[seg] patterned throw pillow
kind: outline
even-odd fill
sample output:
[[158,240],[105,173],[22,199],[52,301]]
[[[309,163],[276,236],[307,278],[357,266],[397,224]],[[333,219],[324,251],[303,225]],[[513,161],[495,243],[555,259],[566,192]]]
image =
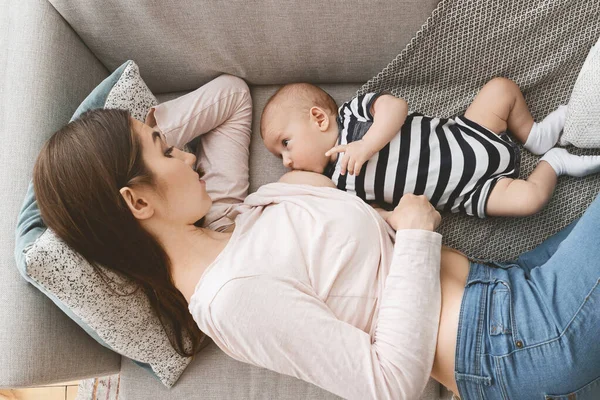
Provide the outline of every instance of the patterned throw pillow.
[[576,81],[569,102],[563,134],[560,140],[560,144],[564,146],[572,144],[580,148],[600,148],[600,38],[597,43],[591,49],[584,63]]
[[133,61],[129,61],[119,80],[115,84],[107,97],[104,108],[111,109],[127,109],[133,117],[140,121],[144,122],[146,115],[151,107],[158,104],[157,100],[140,76],[138,66]]
[[[140,290],[134,292],[135,284],[103,267],[102,269],[115,284],[105,282],[85,259],[74,251],[43,224],[35,198],[31,181],[17,223],[15,256],[21,275],[47,296],[64,312],[97,341],[104,346],[131,359],[149,371],[167,387],[172,387],[192,359],[188,357],[181,357],[172,347],[158,318],[153,311],[145,294]],[[140,76],[138,66],[132,61],[127,61],[100,84],[82,103],[71,120],[75,119],[87,110],[97,108],[127,108],[135,119],[143,121],[148,111],[157,101]],[[118,294],[133,293],[125,297]],[[114,285],[112,291],[108,284]]]

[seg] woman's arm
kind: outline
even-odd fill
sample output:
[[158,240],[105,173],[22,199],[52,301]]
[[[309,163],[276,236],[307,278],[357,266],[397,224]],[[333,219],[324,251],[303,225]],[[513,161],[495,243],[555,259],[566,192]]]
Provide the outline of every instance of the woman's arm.
[[149,113],[145,123],[151,125],[155,121],[158,128],[165,136],[167,143],[180,148],[196,137],[201,135],[196,151],[197,167],[205,171],[204,179],[207,183],[207,191],[214,204],[206,215],[204,226],[216,230],[223,230],[232,225],[235,217],[235,205],[243,202],[248,193],[249,181],[249,171],[248,164],[252,114],[252,103],[249,88],[242,79],[229,75],[221,75],[196,90],[185,95],[154,107]]
[[398,238],[393,260],[384,291],[374,338],[364,331],[338,319],[311,287],[294,285],[291,281],[276,280],[272,277],[257,276],[238,279],[228,282],[211,303],[208,328],[200,321],[200,326],[222,350],[235,359],[304,380],[346,399],[418,399],[429,380],[435,352],[440,308],[439,268],[441,239],[438,233],[420,231],[404,231]]
[[227,354],[235,359],[304,380],[346,399],[417,399],[428,382],[435,352],[441,302],[439,280],[441,237],[438,233],[422,230],[398,230],[392,262],[380,302],[379,313],[373,338],[366,332],[338,318],[310,286],[275,276],[250,276],[229,281],[219,291],[205,312],[193,313],[200,327]]
[[168,144],[181,148],[195,138],[223,125],[227,128],[235,130],[242,136],[250,136],[252,105],[247,84],[240,78],[225,74],[216,78],[190,93],[160,104],[151,108],[146,117],[146,124],[152,127],[158,126],[159,130],[164,134]]

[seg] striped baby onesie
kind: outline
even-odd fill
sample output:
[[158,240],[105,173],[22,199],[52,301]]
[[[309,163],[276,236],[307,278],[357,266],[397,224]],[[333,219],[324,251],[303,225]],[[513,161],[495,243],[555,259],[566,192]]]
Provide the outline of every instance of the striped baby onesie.
[[[506,133],[499,135],[462,116],[451,119],[430,117],[410,111],[401,129],[390,142],[363,165],[358,175],[340,174],[342,154],[338,154],[337,160],[326,168],[324,174],[331,178],[338,188],[358,196],[368,203],[377,203],[383,206],[396,206],[403,194],[408,193],[426,196],[434,207],[441,211],[462,212],[482,218],[486,217],[486,206],[490,193],[497,181],[505,177],[518,177],[520,161],[519,149]],[[374,122],[370,109],[375,99],[386,92],[362,94],[339,107],[337,120],[339,131],[337,144],[347,144],[362,138]]]

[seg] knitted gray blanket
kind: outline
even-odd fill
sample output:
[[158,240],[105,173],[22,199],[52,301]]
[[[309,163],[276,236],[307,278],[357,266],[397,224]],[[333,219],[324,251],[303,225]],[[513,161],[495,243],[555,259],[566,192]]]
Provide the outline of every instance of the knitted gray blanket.
[[[386,68],[360,88],[357,94],[380,90],[389,90],[395,95],[407,100],[410,110],[437,117],[452,117],[463,113],[483,85],[493,77],[500,76],[510,78],[520,86],[534,119],[539,121],[561,104],[567,104],[578,74],[588,53],[600,35],[600,0],[525,0],[513,1],[467,0],[442,0],[427,21],[407,46]],[[493,218],[481,219],[459,214],[443,213],[439,232],[444,236],[443,243],[464,252],[470,257],[491,260],[509,260],[534,247],[581,215],[600,190],[600,173],[583,178],[560,177],[553,198],[542,212],[527,218]],[[521,178],[527,177],[540,159],[526,151],[522,146]],[[575,154],[600,154],[600,149],[584,150],[569,146],[568,150]]]

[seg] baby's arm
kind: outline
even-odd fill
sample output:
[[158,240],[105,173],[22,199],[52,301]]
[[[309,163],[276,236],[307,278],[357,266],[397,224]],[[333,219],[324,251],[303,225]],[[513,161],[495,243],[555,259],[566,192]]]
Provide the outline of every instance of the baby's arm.
[[336,146],[329,150],[325,155],[330,157],[331,154],[343,152],[345,153],[341,161],[341,175],[346,174],[346,168],[351,175],[358,175],[363,164],[390,142],[395,135],[399,132],[408,114],[408,106],[405,100],[388,94],[383,94],[376,98],[370,108],[366,110],[366,120],[371,120],[374,122],[361,140],[356,141],[346,144]]
[[389,143],[392,139],[400,130],[408,114],[408,108],[407,103],[404,99],[398,98],[392,95],[385,94],[377,98],[372,106],[371,113],[373,117],[373,123],[362,139],[362,144],[366,146],[374,154],[382,149],[385,145]]

